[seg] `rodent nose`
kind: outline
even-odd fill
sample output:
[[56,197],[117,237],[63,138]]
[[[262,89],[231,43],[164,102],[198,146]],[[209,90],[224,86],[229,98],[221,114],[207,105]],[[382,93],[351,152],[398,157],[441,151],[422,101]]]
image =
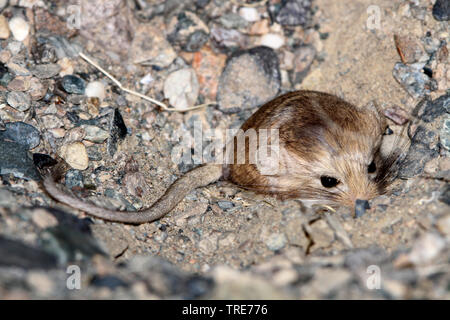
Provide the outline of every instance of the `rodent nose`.
[[366,200],[356,199],[355,204],[355,217],[358,218],[362,216],[365,212],[366,210],[370,209],[370,205],[368,201],[369,200]]

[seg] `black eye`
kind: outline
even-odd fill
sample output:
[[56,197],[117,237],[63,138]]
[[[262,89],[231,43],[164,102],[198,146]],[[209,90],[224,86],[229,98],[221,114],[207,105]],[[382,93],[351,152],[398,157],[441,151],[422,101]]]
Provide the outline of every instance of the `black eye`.
[[392,129],[388,127],[386,127],[386,129],[384,133],[382,134],[385,135],[390,135],[394,133]]
[[368,169],[368,173],[374,173],[376,170],[376,166],[374,161],[373,161],[369,164]]
[[327,176],[321,176],[320,181],[321,179],[321,184],[326,188],[330,188],[334,187],[339,184],[339,180],[338,180],[335,178]]

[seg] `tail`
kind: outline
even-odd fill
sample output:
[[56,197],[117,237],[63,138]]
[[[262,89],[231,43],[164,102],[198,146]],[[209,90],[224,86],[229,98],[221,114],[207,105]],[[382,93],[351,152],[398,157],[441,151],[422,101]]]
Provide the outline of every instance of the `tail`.
[[98,206],[90,202],[78,198],[63,191],[56,181],[61,175],[61,166],[56,165],[56,168],[44,175],[43,185],[49,194],[55,199],[67,205],[85,212],[95,217],[110,221],[134,224],[140,224],[154,221],[161,218],[171,211],[187,194],[196,188],[205,186],[217,181],[222,177],[222,166],[210,164],[195,168],[187,173],[172,184],[161,198],[156,201],[151,207],[137,212],[109,210]]

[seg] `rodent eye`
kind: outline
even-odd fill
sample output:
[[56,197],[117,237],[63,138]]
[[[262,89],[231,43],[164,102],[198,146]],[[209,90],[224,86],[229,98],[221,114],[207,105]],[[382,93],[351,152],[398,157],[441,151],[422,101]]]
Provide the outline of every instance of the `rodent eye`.
[[394,133],[392,129],[387,126],[384,133],[382,134],[385,135],[390,135]]
[[327,176],[321,176],[320,181],[321,179],[321,184],[326,188],[330,188],[334,187],[340,183],[340,181],[335,178]]
[[368,173],[374,173],[376,170],[376,165],[374,161],[373,161],[369,164],[368,169]]

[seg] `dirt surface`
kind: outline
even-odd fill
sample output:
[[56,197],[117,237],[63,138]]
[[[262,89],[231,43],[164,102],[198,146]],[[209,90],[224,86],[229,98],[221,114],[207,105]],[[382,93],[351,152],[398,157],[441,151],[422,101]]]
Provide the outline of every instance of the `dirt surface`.
[[[57,255],[59,262],[51,267],[20,267],[6,260],[0,283],[0,298],[164,298],[171,297],[267,299],[330,298],[359,299],[450,298],[450,219],[448,181],[450,167],[448,150],[443,147],[444,121],[448,119],[450,68],[448,55],[432,65],[435,84],[431,93],[414,97],[393,77],[393,68],[401,60],[393,35],[412,36],[428,59],[431,55],[424,48],[426,35],[447,47],[450,40],[448,21],[438,21],[432,16],[433,1],[399,1],[379,0],[347,1],[315,0],[312,7],[313,16],[306,26],[283,26],[273,22],[265,29],[262,20],[270,20],[267,6],[258,6],[259,20],[237,28],[244,40],[235,35],[236,46],[222,46],[211,39],[219,17],[231,12],[239,15],[241,6],[210,1],[204,8],[185,1],[170,13],[157,10],[165,1],[148,1],[147,10],[117,4],[118,18],[106,20],[114,27],[132,31],[115,33],[106,28],[86,27],[75,35],[55,30],[75,43],[127,86],[157,99],[166,101],[164,83],[171,72],[192,67],[196,72],[200,94],[193,103],[213,102],[221,84],[220,76],[229,56],[260,44],[265,33],[277,34],[285,40],[284,45],[274,49],[280,61],[281,92],[297,89],[312,89],[334,93],[357,105],[376,101],[384,111],[398,105],[412,120],[402,125],[389,120],[389,127],[397,133],[422,119],[412,111],[421,103],[438,110],[426,127],[436,141],[430,148],[437,151],[425,162],[421,172],[396,181],[394,193],[373,199],[369,210],[361,218],[354,218],[350,210],[343,208],[332,214],[305,209],[298,200],[282,201],[241,190],[224,181],[191,192],[172,212],[159,221],[136,226],[105,222],[53,201],[44,191],[38,181],[21,179],[11,174],[2,175],[3,185],[0,190],[0,236]],[[24,121],[36,127],[41,134],[41,142],[32,152],[61,156],[61,147],[80,140],[86,148],[89,159],[86,168],[75,170],[75,175],[81,173],[82,187],[71,188],[76,194],[108,207],[136,210],[153,203],[177,177],[194,165],[178,165],[169,159],[178,144],[174,133],[191,131],[193,121],[201,121],[205,129],[237,127],[258,107],[227,111],[217,105],[183,113],[168,112],[122,91],[88,63],[75,56],[57,60],[62,68],[49,86],[54,88],[62,72],[87,75],[86,82],[101,81],[106,88],[104,101],[87,100],[75,106],[68,100],[78,98],[68,94],[61,105],[53,99],[33,101],[35,114],[15,110],[3,102],[0,115],[2,122]],[[129,134],[116,145],[117,150],[111,154],[110,141],[94,142],[78,137],[66,112],[74,110],[83,121],[109,115],[113,108],[119,108]],[[193,10],[205,23],[191,28],[210,32],[206,42],[197,52],[186,52],[186,35],[172,32],[174,11]],[[83,289],[71,291],[64,288],[66,267],[70,264],[82,265]],[[289,63],[287,56],[297,56],[304,45],[314,48],[312,63],[305,68]],[[155,37],[151,48],[140,54],[127,50],[138,47],[142,34],[163,33],[166,37]],[[368,285],[368,266],[380,267],[382,279],[381,290],[371,290]],[[23,43],[23,59],[31,69],[33,38],[31,34]],[[380,12],[379,28],[368,28],[369,6]],[[66,17],[54,9],[65,7],[56,1],[53,8],[47,4],[46,10],[60,22]],[[112,35],[119,44],[112,47],[97,45],[99,36],[105,42]],[[69,241],[54,230],[80,230]],[[53,114],[62,124],[57,127],[48,125],[43,117]],[[32,25],[33,11],[19,0],[19,5]],[[2,40],[2,60],[12,49],[8,39]],[[18,13],[8,6],[3,12],[8,18]],[[146,64],[134,62],[153,58],[159,54],[159,60]],[[95,125],[107,130],[107,120],[99,120]],[[153,80],[147,85],[142,79],[149,74]],[[192,277],[198,277],[198,283],[192,284]],[[155,273],[150,279],[146,269]],[[5,94],[12,87],[2,87]],[[183,284],[177,287],[174,279]]]

